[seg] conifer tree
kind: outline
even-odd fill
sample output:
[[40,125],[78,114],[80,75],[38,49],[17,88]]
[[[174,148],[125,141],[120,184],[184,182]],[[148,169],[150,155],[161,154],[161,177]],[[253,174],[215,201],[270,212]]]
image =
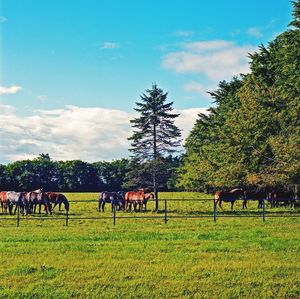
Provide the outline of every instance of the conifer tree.
[[156,211],[158,209],[157,186],[157,177],[159,170],[159,160],[165,156],[173,153],[176,151],[176,147],[180,145],[180,139],[181,133],[178,127],[173,123],[180,114],[173,113],[172,102],[166,103],[168,93],[165,92],[155,84],[153,84],[151,89],[149,89],[140,97],[140,101],[136,103],[137,108],[134,108],[140,115],[130,121],[134,130],[132,136],[128,139],[132,141],[130,150],[133,154],[133,158],[141,164],[151,161],[152,167],[152,173],[153,189],[156,202],[155,207]]

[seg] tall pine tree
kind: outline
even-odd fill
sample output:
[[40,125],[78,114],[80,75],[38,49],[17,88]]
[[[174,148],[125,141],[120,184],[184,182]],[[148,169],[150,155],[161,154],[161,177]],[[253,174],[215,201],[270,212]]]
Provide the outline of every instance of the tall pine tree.
[[166,93],[155,84],[153,84],[151,89],[148,89],[140,98],[140,102],[136,102],[136,108],[133,109],[141,115],[139,117],[135,118],[130,121],[134,130],[132,136],[128,139],[132,141],[130,151],[132,152],[134,160],[142,164],[150,161],[152,165],[152,175],[153,189],[155,196],[155,209],[158,210],[157,183],[157,177],[160,171],[159,162],[164,156],[174,153],[176,151],[176,147],[180,145],[180,141],[181,133],[178,127],[173,123],[180,114],[173,113],[172,102],[166,103],[168,93]]

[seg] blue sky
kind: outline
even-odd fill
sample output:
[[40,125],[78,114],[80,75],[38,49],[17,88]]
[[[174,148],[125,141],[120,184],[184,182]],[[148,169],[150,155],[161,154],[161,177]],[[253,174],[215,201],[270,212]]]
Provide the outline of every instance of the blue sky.
[[[6,132],[2,137],[2,144],[0,151],[2,163],[25,157],[32,157],[41,151],[48,152],[44,144],[35,139],[35,133],[23,125],[35,118],[36,126],[42,126],[41,120],[51,116],[50,123],[62,118],[63,113],[74,116],[75,109],[78,113],[92,113],[94,108],[110,115],[107,122],[99,125],[98,129],[105,130],[107,126],[113,127],[116,116],[125,112],[127,118],[132,117],[134,102],[139,100],[139,95],[154,82],[169,93],[169,99],[174,101],[174,108],[186,115],[186,119],[180,119],[184,130],[190,130],[199,109],[208,107],[213,104],[205,92],[215,88],[219,80],[228,80],[235,74],[247,71],[247,53],[255,50],[259,44],[269,42],[279,33],[285,30],[291,18],[291,4],[288,0],[217,1],[183,0],[121,0],[99,1],[91,0],[0,0],[1,65],[0,82],[0,104],[5,117],[11,116],[22,126]],[[113,153],[104,149],[97,154],[89,155],[88,150],[65,154],[58,153],[55,143],[51,143],[51,153],[55,158],[106,159],[111,159],[126,156],[125,149],[129,145],[120,139],[119,146],[115,144]],[[5,144],[7,139],[22,139],[23,144],[11,145],[12,154],[8,155]],[[72,140],[72,127],[68,135],[63,137]],[[54,138],[59,136],[52,131],[47,133]],[[23,132],[20,137],[13,137],[16,132]],[[78,129],[74,123],[74,133]],[[129,127],[125,126],[128,135]]]

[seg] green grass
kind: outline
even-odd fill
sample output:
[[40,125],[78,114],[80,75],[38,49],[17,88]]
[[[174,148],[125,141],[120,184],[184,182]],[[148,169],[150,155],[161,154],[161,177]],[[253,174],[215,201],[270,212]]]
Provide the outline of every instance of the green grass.
[[[106,206],[106,212],[98,214],[95,203],[71,203],[69,227],[65,226],[64,214],[55,210],[55,215],[50,217],[60,216],[61,220],[50,221],[46,220],[27,221],[21,217],[20,228],[16,227],[15,216],[9,216],[13,221],[0,221],[0,298],[300,298],[300,218],[268,218],[264,224],[261,218],[219,218],[215,224],[212,217],[212,203],[208,201],[194,202],[184,200],[168,202],[169,216],[199,215],[208,214],[211,218],[193,219],[169,219],[168,224],[164,224],[163,214],[150,211],[146,213],[118,213],[119,216],[161,216],[161,219],[118,219],[115,227],[111,218],[94,220],[75,220],[71,217],[99,216],[111,217],[110,207]],[[234,213],[230,211],[229,204],[224,204],[225,213],[257,215],[262,213],[256,209],[256,203],[252,203],[246,212],[241,212],[241,202],[237,202]],[[70,200],[87,199],[96,199],[97,194],[66,194]],[[199,196],[198,194],[177,194],[160,194],[160,198],[187,198]],[[290,212],[298,214],[299,210],[279,208],[268,212],[278,214]],[[159,208],[163,209],[162,201]],[[207,194],[200,197],[207,198]],[[152,208],[151,202],[148,210]]]

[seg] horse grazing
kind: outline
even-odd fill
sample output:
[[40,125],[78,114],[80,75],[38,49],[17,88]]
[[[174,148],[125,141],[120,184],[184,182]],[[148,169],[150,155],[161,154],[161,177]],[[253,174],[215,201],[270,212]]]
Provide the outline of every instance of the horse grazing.
[[98,205],[98,211],[101,212],[101,211],[104,212],[105,210],[105,204],[107,203],[111,203],[112,206],[111,207],[113,212],[114,206],[118,205],[117,204],[118,200],[117,192],[113,192],[103,191],[105,192],[100,192],[99,196]]
[[[244,199],[244,191],[241,189],[239,187],[228,192],[221,191],[217,191],[215,194],[215,201],[217,206],[218,204],[221,209],[222,207],[222,202],[230,202],[231,204],[231,210],[233,210],[233,208],[235,201],[241,198]],[[244,203],[243,206],[244,208]]]
[[244,191],[244,196],[243,207],[247,208],[247,204],[248,200],[257,200],[258,202],[258,209],[263,207],[263,202],[266,200],[270,200],[271,196],[270,191],[267,187],[263,188],[260,188],[249,190]]
[[[23,192],[8,191],[7,194],[7,202],[10,214],[16,214],[17,207],[18,208],[19,208],[22,214],[28,215],[29,209],[29,204],[25,197],[25,193]],[[14,212],[13,209],[14,205],[15,207]]]
[[29,204],[33,212],[36,213],[36,208],[38,204],[39,207],[39,214],[41,214],[41,206],[44,205],[46,214],[51,214],[51,205],[48,197],[45,192],[44,193],[42,189],[39,189],[34,191],[28,192],[25,196],[25,197]]
[[7,214],[7,210],[8,206],[7,201],[7,192],[5,191],[1,191],[0,194],[0,199],[2,212],[3,214]]
[[130,191],[125,194],[125,207],[126,211],[129,207],[129,210],[131,210],[133,205],[135,213],[137,210],[137,205],[138,207],[138,211],[141,211],[144,205],[145,211],[147,210],[147,203],[149,199],[153,199],[154,197],[153,193],[150,192],[146,193],[143,191]]
[[119,210],[123,210],[124,212],[125,208],[125,196],[126,192],[122,191],[118,191],[117,194],[117,204],[116,202],[118,209]]
[[59,211],[61,211],[61,205],[64,204],[64,207],[67,212],[69,211],[69,202],[65,195],[60,193],[50,192],[46,192],[46,196],[47,196],[50,203],[50,204],[54,204],[52,211],[58,204],[59,208]]
[[272,204],[273,203],[272,207],[279,207],[281,202],[285,207],[295,207],[296,197],[296,196],[293,191],[289,190],[275,190],[274,192],[273,190],[273,194],[272,198],[273,200]]

